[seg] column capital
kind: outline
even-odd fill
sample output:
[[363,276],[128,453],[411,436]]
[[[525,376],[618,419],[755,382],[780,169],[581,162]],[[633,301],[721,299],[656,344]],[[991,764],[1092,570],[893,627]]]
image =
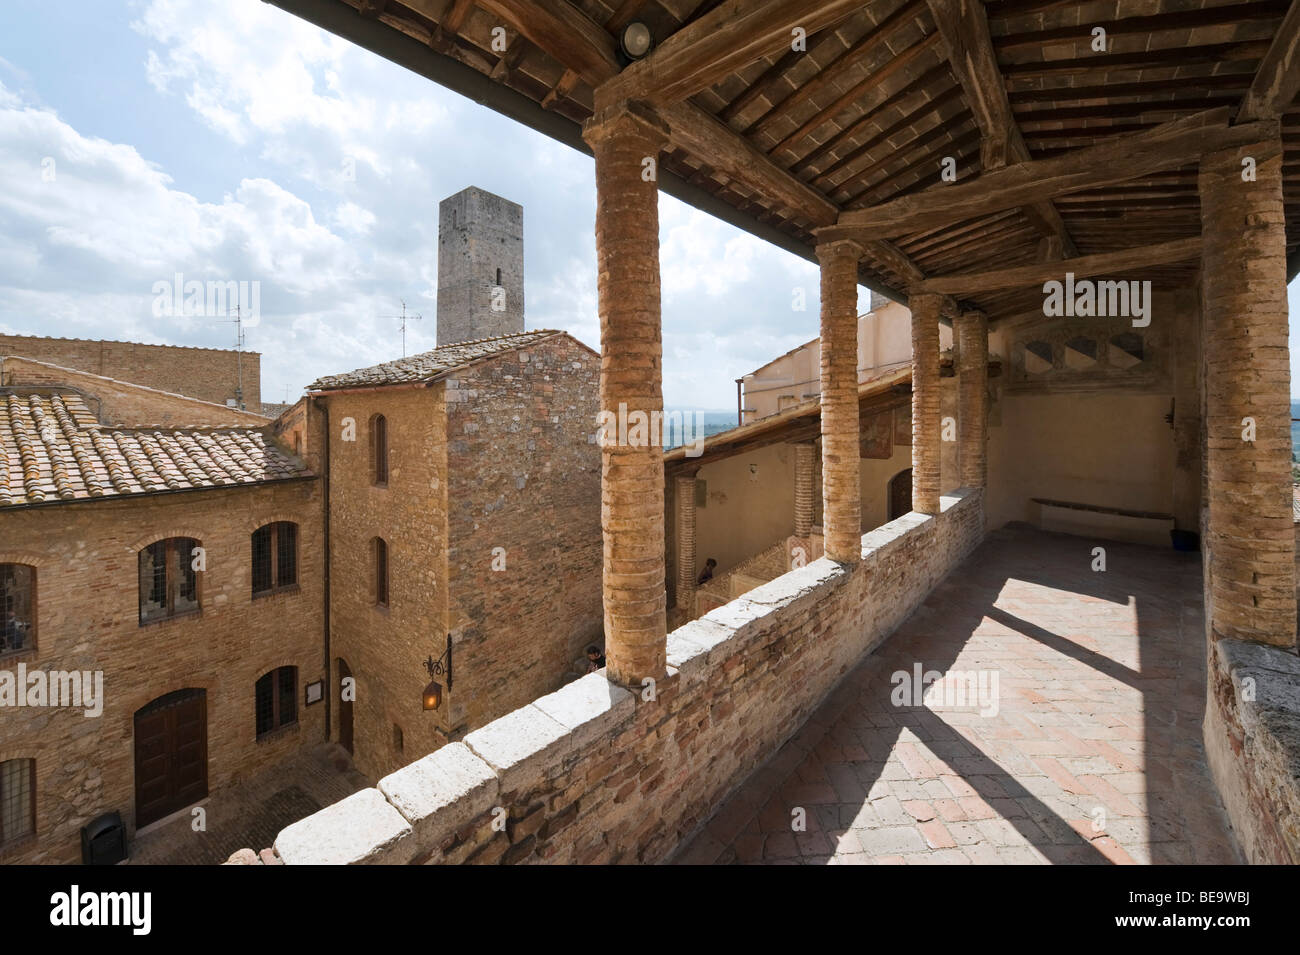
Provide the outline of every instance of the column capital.
[[594,146],[614,136],[637,136],[645,139],[660,149],[666,147],[670,138],[670,130],[666,122],[649,106],[637,101],[626,101],[606,108],[594,114],[583,123],[582,136],[588,144]]
[[815,253],[820,263],[825,264],[827,260],[845,255],[852,255],[857,261],[865,257],[865,251],[860,241],[842,236],[842,232],[836,232],[836,227],[830,226],[812,230],[816,239]]

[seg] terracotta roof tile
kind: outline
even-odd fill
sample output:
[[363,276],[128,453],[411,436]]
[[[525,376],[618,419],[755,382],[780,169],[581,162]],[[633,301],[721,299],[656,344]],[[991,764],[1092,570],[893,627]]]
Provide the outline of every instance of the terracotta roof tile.
[[13,391],[0,396],[0,507],[145,493],[152,491],[196,489],[262,482],[310,475],[303,464],[283,452],[258,429],[243,428],[164,430],[103,429],[78,392],[36,392],[21,394]]
[[322,377],[308,386],[308,391],[323,391],[350,388],[420,382],[432,379],[448,371],[494,355],[535,343],[552,336],[564,333],[554,330],[537,330],[518,334],[467,341],[439,347],[416,355],[334,376]]

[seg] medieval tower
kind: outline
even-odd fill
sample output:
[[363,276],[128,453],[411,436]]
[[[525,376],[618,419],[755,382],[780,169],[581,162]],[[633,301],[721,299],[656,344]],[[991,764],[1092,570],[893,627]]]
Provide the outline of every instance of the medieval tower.
[[481,189],[471,186],[440,202],[437,319],[437,342],[439,346],[465,341],[524,332],[524,284],[522,206]]

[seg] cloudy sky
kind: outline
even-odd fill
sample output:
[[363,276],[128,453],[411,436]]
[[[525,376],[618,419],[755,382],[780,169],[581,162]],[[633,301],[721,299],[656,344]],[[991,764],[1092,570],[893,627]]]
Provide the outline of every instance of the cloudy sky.
[[[590,159],[258,0],[54,0],[40,4],[0,3],[0,256],[0,331],[229,348],[234,328],[213,317],[153,314],[155,283],[184,280],[260,281],[260,322],[247,331],[247,347],[262,354],[263,400],[284,400],[316,377],[400,356],[399,302],[426,317],[408,328],[408,352],[432,348],[435,340],[437,202],[473,183],[524,206],[527,328],[562,328],[595,347],[599,344],[595,281],[593,168]],[[734,410],[735,378],[817,334],[817,278],[815,266],[660,194],[666,403]],[[807,311],[791,309],[793,288],[806,288]],[[1300,281],[1292,285],[1292,313],[1300,315]]]

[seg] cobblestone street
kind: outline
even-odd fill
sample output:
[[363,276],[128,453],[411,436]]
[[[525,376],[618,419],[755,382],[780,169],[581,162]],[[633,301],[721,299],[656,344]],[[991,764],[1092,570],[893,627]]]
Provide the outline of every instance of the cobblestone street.
[[206,831],[192,831],[192,814],[188,810],[147,830],[129,843],[129,864],[186,865],[213,865],[223,863],[238,849],[249,848],[256,852],[272,845],[280,829],[371,784],[353,768],[348,753],[335,743],[316,746],[244,783],[215,794],[202,804],[206,811]]

